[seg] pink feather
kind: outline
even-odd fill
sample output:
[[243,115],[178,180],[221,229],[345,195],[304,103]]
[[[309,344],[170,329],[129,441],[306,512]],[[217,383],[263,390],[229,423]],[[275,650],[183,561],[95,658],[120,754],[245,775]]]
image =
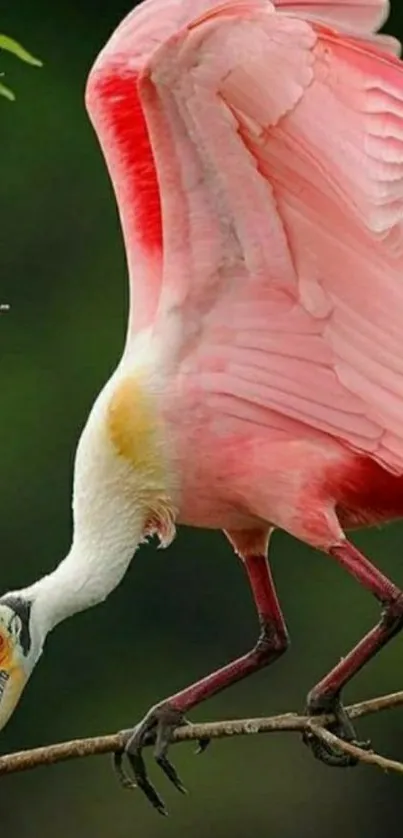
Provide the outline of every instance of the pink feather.
[[[87,104],[105,154],[117,198],[129,261],[131,308],[126,349],[114,385],[127,375],[130,412],[124,431],[138,443],[135,415],[145,388],[151,407],[149,425],[156,433],[169,498],[173,497],[177,522],[224,530],[245,564],[262,630],[253,650],[150,709],[126,746],[136,782],[162,814],[164,803],[148,780],[140,752],[151,730],[157,741],[156,760],[179,790],[183,788],[165,753],[173,728],[195,705],[274,660],[287,649],[287,632],[266,559],[271,531],[277,527],[331,555],[383,605],[380,622],[308,693],[307,714],[335,712],[331,729],[351,743],[356,736],[341,704],[341,693],[350,680],[403,626],[403,593],[348,542],[343,530],[403,516],[403,65],[396,56],[399,46],[393,38],[377,34],[389,7],[381,0],[148,0],[123,21],[99,57],[88,81]],[[306,738],[316,756],[330,765],[346,765],[346,754],[317,742],[311,732]],[[166,523],[153,514],[148,525],[166,539]],[[135,471],[160,485],[148,461]],[[131,385],[141,373],[140,393]],[[132,504],[131,489],[124,502]]]
[[275,7],[297,16],[323,22],[339,27],[347,28],[361,34],[368,34],[377,31],[383,24],[389,15],[389,0],[332,0],[294,0],[276,0]]
[[128,255],[132,296],[128,344],[144,329],[151,329],[161,343],[169,366],[176,407],[193,412],[195,426],[188,437],[207,440],[218,462],[217,444],[227,452],[236,439],[238,468],[242,458],[241,439],[249,445],[315,439],[334,453],[338,445],[367,456],[394,474],[403,474],[403,68],[399,60],[385,51],[385,43],[372,33],[382,23],[388,6],[379,0],[326,2],[240,0],[219,4],[211,0],[149,0],[126,18],[97,60],[88,82],[87,105],[102,144],[117,196]]

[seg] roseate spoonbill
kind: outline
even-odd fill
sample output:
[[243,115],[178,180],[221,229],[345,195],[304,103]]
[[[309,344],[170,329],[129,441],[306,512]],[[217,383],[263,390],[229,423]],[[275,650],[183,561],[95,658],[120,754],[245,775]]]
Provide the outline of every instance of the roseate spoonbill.
[[[147,777],[141,746],[155,738],[157,763],[180,790],[184,789],[166,753],[172,730],[193,706],[279,657],[287,648],[287,632],[266,558],[270,535],[277,526],[333,557],[378,599],[382,607],[380,622],[309,692],[308,712],[333,711],[338,735],[352,740],[356,735],[342,707],[341,692],[346,683],[403,625],[403,593],[346,539],[345,529],[403,516],[403,69],[394,39],[374,35],[386,15],[384,0],[228,0],[148,0],[125,18],[97,59],[87,83],[87,105],[106,158],[121,215],[132,293],[127,341],[122,360],[95,403],[77,448],[73,494],[74,532],[70,553],[54,571],[28,588],[4,595],[0,601],[0,724],[6,723],[38,658],[47,633],[64,618],[105,599],[122,578],[141,539],[154,531],[165,546],[173,540],[176,522],[224,530],[244,565],[259,613],[260,635],[254,650],[152,708],[127,739],[126,753],[137,784],[162,814],[165,806]],[[350,764],[350,758],[309,739],[315,755],[332,765]],[[117,767],[124,782],[130,782],[117,755]]]

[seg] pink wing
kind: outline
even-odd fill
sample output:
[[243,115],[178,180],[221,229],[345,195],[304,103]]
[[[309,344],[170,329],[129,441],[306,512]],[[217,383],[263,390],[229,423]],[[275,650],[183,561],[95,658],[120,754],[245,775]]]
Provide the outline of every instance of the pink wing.
[[369,34],[378,30],[389,16],[389,0],[275,0],[276,7],[300,17],[312,19],[352,30],[361,34]]
[[[318,22],[323,22],[347,33],[367,38],[379,30],[389,15],[389,0],[336,0],[286,0],[274,0],[274,5],[282,10],[291,14]],[[388,35],[377,35],[372,37],[379,47],[392,54],[400,55],[401,45],[397,39]]]
[[[185,388],[195,381],[213,415],[268,426],[284,417],[338,437],[398,472],[403,467],[403,64],[359,37],[338,36],[334,30],[293,15],[286,3],[278,12],[266,2],[198,3],[199,19],[185,21],[190,5],[185,1],[161,8],[152,0],[143,7],[141,38],[136,29],[141,17],[130,16],[107,47],[90,79],[89,106],[99,132],[120,204],[132,278],[137,268],[144,273],[136,295],[140,312],[131,320],[137,328],[151,323],[171,337],[174,326],[180,333],[180,380]],[[374,16],[363,16],[363,26],[371,28],[381,4],[363,4]]]
[[[157,104],[150,87],[143,78],[148,61],[158,45],[183,30],[198,15],[217,7],[215,0],[149,0],[139,6],[123,21],[99,56],[88,79],[86,99],[88,109],[99,138],[113,182],[125,240],[132,293],[132,301],[129,326],[130,331],[142,328],[154,318],[158,303],[163,275],[162,260],[162,229],[159,187],[155,164],[155,150],[151,149],[146,115],[157,110]],[[278,0],[273,4],[286,13],[315,18],[331,24],[335,23],[368,36],[380,26],[388,11],[388,0],[340,0],[334,2],[327,0]],[[240,16],[246,8],[273,9],[269,0],[257,0],[251,5],[243,0],[233,0],[232,9],[239,9]],[[387,36],[376,36],[381,46],[396,53],[400,46],[396,40]],[[143,277],[141,282],[135,281],[138,276]],[[159,143],[164,131],[162,126]]]

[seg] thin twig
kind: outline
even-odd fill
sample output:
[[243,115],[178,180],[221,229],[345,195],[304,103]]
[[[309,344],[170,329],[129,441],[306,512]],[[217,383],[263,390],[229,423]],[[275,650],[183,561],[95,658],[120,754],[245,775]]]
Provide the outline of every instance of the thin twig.
[[[204,739],[215,739],[234,736],[280,732],[295,732],[310,731],[326,742],[356,757],[359,761],[376,765],[386,770],[392,770],[403,773],[403,764],[394,761],[344,742],[326,730],[324,726],[335,719],[331,714],[312,717],[299,715],[294,713],[287,713],[277,716],[224,721],[188,725],[178,728],[174,733],[172,739],[173,743]],[[127,736],[124,731],[114,734],[74,740],[66,742],[14,753],[0,757],[0,774],[8,774],[78,758],[116,752],[123,749]],[[401,706],[403,706],[403,691],[354,704],[346,708],[349,717],[353,719]]]
[[399,762],[382,756],[371,751],[366,750],[346,741],[342,741],[332,733],[324,728],[313,723],[309,724],[310,731],[327,744],[342,750],[347,754],[353,756],[361,762],[377,766],[386,771],[392,770],[399,773],[403,773],[403,764]]

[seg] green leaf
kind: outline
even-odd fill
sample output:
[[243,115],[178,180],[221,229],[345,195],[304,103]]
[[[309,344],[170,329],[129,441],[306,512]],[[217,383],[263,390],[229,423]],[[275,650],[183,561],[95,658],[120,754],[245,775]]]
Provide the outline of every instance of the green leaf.
[[31,54],[17,42],[13,39],[5,35],[0,34],[0,49],[2,49],[12,53],[13,54],[23,61],[34,66],[42,66],[42,62]]
[[12,91],[0,82],[0,96],[3,96],[11,101],[15,101],[15,96]]

